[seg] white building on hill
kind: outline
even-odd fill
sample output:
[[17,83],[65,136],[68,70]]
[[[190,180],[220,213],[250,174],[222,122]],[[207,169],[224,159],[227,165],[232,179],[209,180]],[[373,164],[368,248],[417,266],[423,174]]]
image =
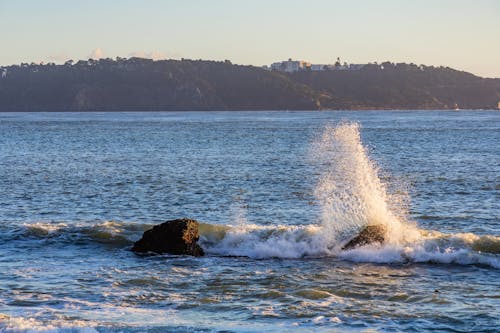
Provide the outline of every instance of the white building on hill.
[[281,71],[286,72],[294,72],[307,69],[310,68],[311,64],[307,62],[303,61],[298,61],[290,59],[287,60],[289,61],[276,62],[270,65],[271,70]]
[[264,69],[291,73],[294,72],[308,70],[314,71],[335,70],[358,70],[363,68],[363,64],[350,64],[345,63],[342,65],[339,58],[337,58],[337,62],[334,64],[312,64],[308,62],[289,59],[286,61],[272,63],[269,67],[263,66]]

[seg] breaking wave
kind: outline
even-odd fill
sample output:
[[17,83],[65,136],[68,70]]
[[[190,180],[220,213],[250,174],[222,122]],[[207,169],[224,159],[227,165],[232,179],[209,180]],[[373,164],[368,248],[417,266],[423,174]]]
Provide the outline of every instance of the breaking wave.
[[[419,229],[414,222],[408,220],[406,210],[408,199],[404,186],[394,186],[395,190],[390,193],[387,185],[381,180],[379,169],[369,157],[366,147],[362,144],[358,123],[342,123],[336,126],[327,126],[321,135],[311,145],[311,160],[321,171],[314,194],[320,207],[319,223],[303,226],[259,226],[238,221],[234,227],[202,224],[200,228],[201,237],[200,242],[207,252],[216,255],[245,256],[256,258],[268,258],[272,257],[285,258],[320,257],[330,256],[353,261],[387,263],[425,262],[437,263],[479,264],[500,268],[500,236],[480,236],[468,233],[447,234]],[[386,231],[386,242],[382,244],[373,244],[346,251],[341,250],[344,245],[368,225],[382,225]]]
[[0,230],[3,233],[1,237],[4,242],[13,241],[32,241],[45,245],[53,243],[64,244],[64,243],[77,245],[92,244],[96,243],[111,246],[121,247],[131,245],[143,231],[150,229],[153,225],[110,221],[105,221],[92,224],[86,223],[67,223],[59,222],[55,223],[45,222],[26,223],[20,226],[7,230]]
[[[208,254],[224,256],[241,256],[259,259],[274,258],[307,258],[334,257],[356,262],[397,263],[424,262],[435,263],[479,264],[500,268],[500,237],[488,235],[480,236],[470,233],[447,234],[434,231],[418,230],[419,238],[411,242],[388,242],[384,245],[378,244],[368,245],[347,251],[340,249],[347,241],[327,242],[322,224],[315,224],[300,226],[279,225],[275,226],[264,226],[252,224],[240,224],[235,226],[200,223],[200,244]],[[114,248],[129,248],[141,235],[146,230],[150,229],[153,225],[122,222],[107,221],[90,225],[68,225],[64,223],[40,223],[26,224],[20,228],[11,231],[8,238],[4,232],[2,237],[5,246],[10,241],[30,241],[30,248],[35,243],[41,246],[54,245],[96,245]]]
[[335,243],[326,243],[324,229],[321,224],[302,226],[270,226],[248,225],[236,227],[206,224],[200,224],[200,244],[209,254],[227,256],[242,256],[260,259],[273,258],[335,257],[356,262],[395,263],[450,263],[466,265],[477,264],[500,268],[500,237],[488,235],[480,236],[470,233],[446,234],[433,231],[418,230],[418,237],[408,241],[396,242],[390,240],[384,244],[372,244],[349,250],[341,250],[346,241]]

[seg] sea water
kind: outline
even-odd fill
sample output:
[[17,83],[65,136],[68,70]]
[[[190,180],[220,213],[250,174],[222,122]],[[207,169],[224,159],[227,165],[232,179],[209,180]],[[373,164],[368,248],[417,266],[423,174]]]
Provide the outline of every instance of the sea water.
[[[500,307],[500,114],[496,111],[408,111],[312,112],[175,112],[135,113],[0,113],[0,332],[302,332],[499,331]],[[153,224],[182,217],[200,220],[200,243],[208,255],[201,258],[182,256],[137,256],[128,249]],[[387,242],[343,251],[342,247],[366,225],[383,225],[387,230]]]

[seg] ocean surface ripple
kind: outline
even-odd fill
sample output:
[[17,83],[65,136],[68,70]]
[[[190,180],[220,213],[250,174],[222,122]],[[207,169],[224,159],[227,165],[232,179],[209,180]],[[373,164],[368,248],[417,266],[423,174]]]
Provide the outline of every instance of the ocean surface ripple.
[[[439,112],[435,111],[381,112],[255,112],[65,113],[0,113],[0,243],[0,332],[214,332],[391,331],[493,332],[498,329],[500,313],[500,157],[497,146],[500,141],[500,113],[493,111]],[[138,256],[129,251],[134,241],[155,224],[179,216],[200,220],[200,243],[208,255],[201,258],[178,256]],[[342,246],[366,225],[383,225],[387,231],[387,242],[343,251]]]

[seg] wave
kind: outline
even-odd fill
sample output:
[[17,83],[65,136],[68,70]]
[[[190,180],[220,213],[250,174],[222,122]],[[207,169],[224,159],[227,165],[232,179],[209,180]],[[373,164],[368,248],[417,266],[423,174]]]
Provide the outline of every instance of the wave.
[[248,225],[236,227],[206,224],[200,224],[200,244],[208,254],[224,256],[241,256],[259,259],[274,258],[284,258],[288,259],[333,257],[356,262],[395,263],[450,263],[466,265],[474,264],[485,265],[495,268],[500,268],[500,237],[488,235],[480,236],[470,233],[446,234],[435,231],[418,230],[420,237],[409,242],[394,242],[389,240],[388,243],[367,245],[350,250],[341,250],[346,241],[325,243],[325,231],[323,225],[291,226],[270,226]]
[[1,230],[2,234],[1,238],[5,242],[11,240],[17,241],[21,240],[28,241],[39,241],[43,244],[52,243],[63,243],[79,245],[100,243],[109,246],[114,246],[121,247],[133,244],[133,243],[141,233],[148,229],[152,228],[153,224],[145,224],[109,221],[104,221],[92,224],[86,223],[67,223],[59,222],[55,223],[45,222],[27,223],[9,230]]
[[448,234],[444,234],[437,232],[430,232],[421,230],[421,238],[416,241],[408,243],[388,243],[381,246],[366,246],[351,250],[340,254],[340,258],[353,261],[360,262],[395,263],[432,263],[469,265],[473,264],[478,265],[484,265],[499,269],[500,267],[500,237],[488,235],[480,236],[469,233]]
[[[249,257],[257,259],[278,258],[288,259],[332,257],[357,262],[394,263],[452,263],[465,265],[477,264],[500,268],[500,237],[489,235],[480,236],[470,233],[445,234],[436,231],[418,230],[419,238],[411,242],[401,243],[388,241],[388,243],[368,245],[347,251],[341,250],[347,240],[326,242],[323,224],[313,224],[300,226],[280,225],[265,226],[250,224],[240,224],[236,226],[199,223],[200,244],[209,255]],[[25,240],[39,242],[42,247],[48,244],[89,245],[95,244],[115,248],[128,248],[138,239],[144,231],[149,229],[154,225],[128,222],[105,221],[100,223],[91,224],[41,223],[25,224],[19,228],[12,230],[9,239],[14,240]],[[2,238],[5,240],[5,232]]]
[[[500,236],[479,236],[469,233],[447,234],[419,229],[416,224],[407,218],[407,210],[409,199],[404,184],[387,184],[381,181],[392,177],[380,177],[381,171],[369,157],[367,150],[361,140],[359,125],[355,123],[342,123],[336,126],[327,126],[323,132],[311,145],[311,160],[318,169],[319,177],[314,193],[320,205],[321,214],[318,218],[319,223],[305,226],[258,226],[238,220],[235,227],[203,225],[199,228],[201,233],[200,245],[210,254],[264,258],[338,257],[346,260],[385,263],[427,262],[435,263],[482,264],[500,269]],[[368,225],[382,225],[386,231],[384,244],[373,244],[343,252],[342,247]]]
[[[241,206],[237,208],[234,226],[200,223],[200,244],[207,254],[225,256],[242,256],[261,259],[274,258],[333,257],[358,262],[399,263],[436,263],[477,264],[500,268],[500,237],[492,235],[481,236],[469,233],[446,234],[435,231],[419,229],[416,224],[407,218],[407,208],[409,200],[404,184],[388,184],[381,180],[393,177],[380,177],[381,171],[369,157],[367,150],[362,143],[358,123],[342,123],[336,126],[328,126],[318,138],[312,143],[310,157],[319,174],[314,194],[320,206],[320,213],[315,224],[303,225],[282,225],[262,226],[249,223]],[[0,230],[2,239],[27,239],[42,240],[44,244],[51,241],[75,244],[99,243],[119,247],[129,246],[141,236],[142,232],[151,228],[149,224],[107,221],[93,224],[39,223],[26,224],[12,231]],[[367,225],[381,225],[386,232],[384,244],[372,244],[349,250],[342,250],[343,246]]]

